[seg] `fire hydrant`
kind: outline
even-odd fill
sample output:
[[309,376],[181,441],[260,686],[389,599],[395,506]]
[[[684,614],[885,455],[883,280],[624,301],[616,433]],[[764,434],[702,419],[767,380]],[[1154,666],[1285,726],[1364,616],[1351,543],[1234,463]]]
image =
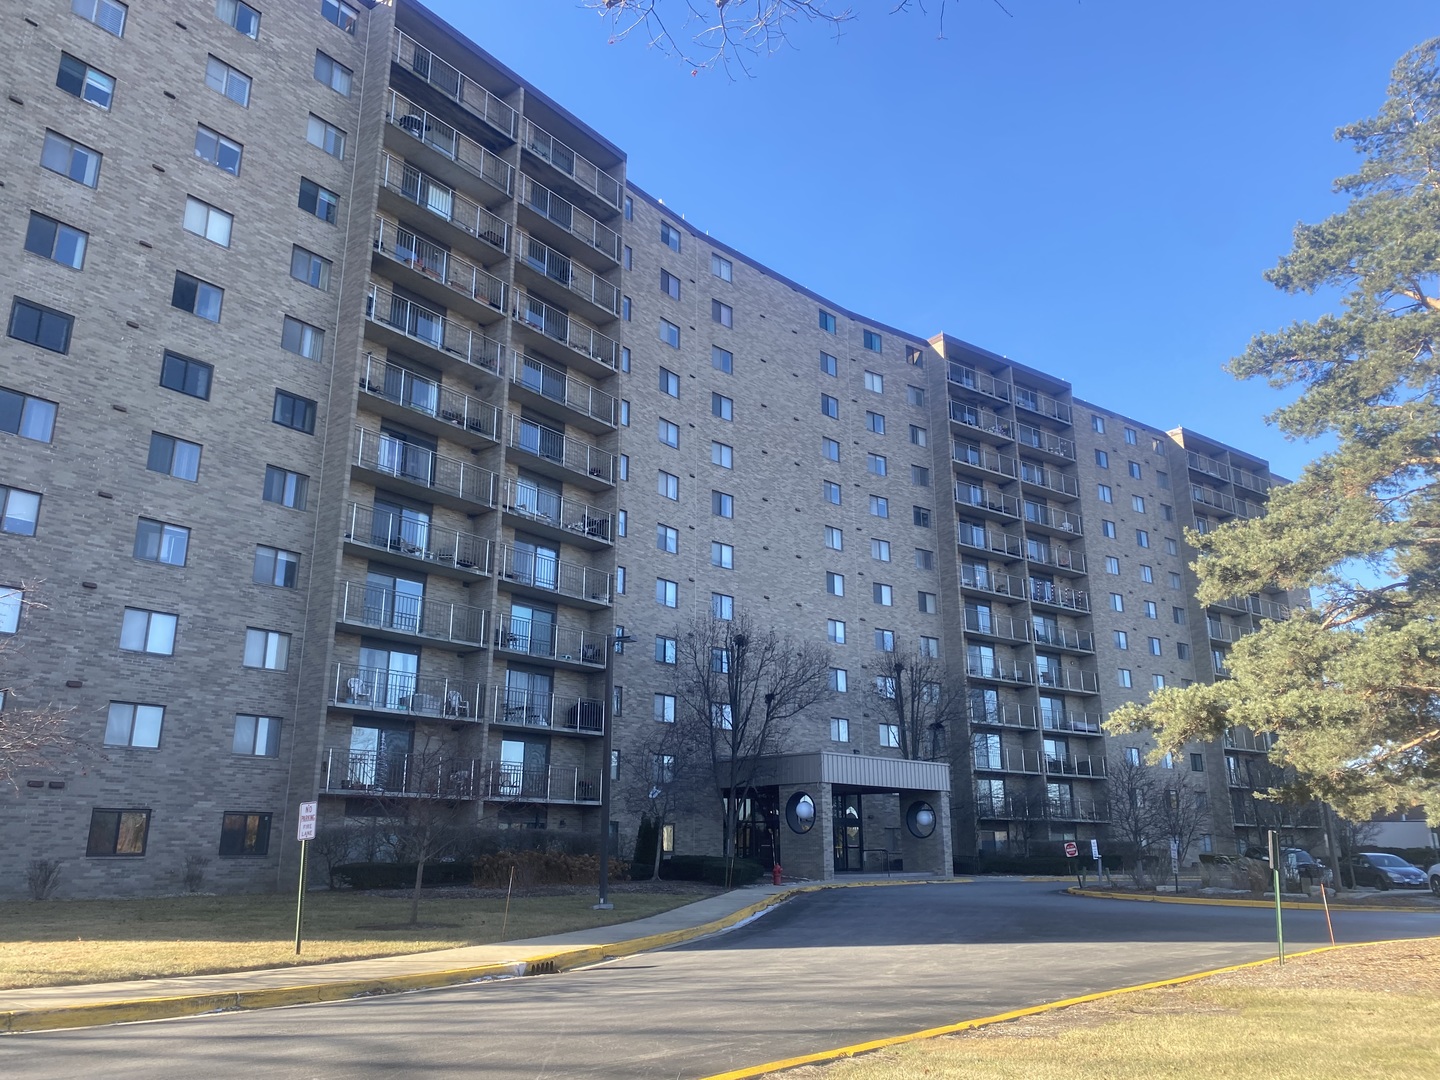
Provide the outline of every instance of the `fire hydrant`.
[[782,866],[776,861],[772,867],[772,883],[776,886],[782,885]]

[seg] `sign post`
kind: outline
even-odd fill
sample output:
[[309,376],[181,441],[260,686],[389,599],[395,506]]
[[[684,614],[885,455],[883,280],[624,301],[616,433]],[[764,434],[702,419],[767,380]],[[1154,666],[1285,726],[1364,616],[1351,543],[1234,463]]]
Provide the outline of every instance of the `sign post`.
[[301,954],[303,910],[307,879],[308,844],[316,835],[318,811],[318,802],[300,803],[298,819],[297,835],[300,845],[299,875],[295,932],[295,955]]
[[1103,866],[1099,846],[1098,839],[1092,837],[1090,841],[1091,851],[1091,855],[1096,864],[1096,869],[1097,883],[1103,883]]
[[1281,893],[1281,861],[1283,854],[1278,831],[1270,830],[1267,836],[1267,851],[1270,863],[1274,891],[1276,920],[1278,961],[1282,967],[1284,963],[1284,950]]
[[1075,861],[1078,857],[1078,844],[1074,841],[1066,841],[1063,848],[1065,856],[1070,863],[1071,868],[1076,871],[1077,881],[1080,887],[1084,887],[1083,875],[1080,871]]
[[1170,840],[1170,857],[1175,889],[1175,894],[1179,894],[1178,872],[1180,859],[1179,856],[1179,841],[1177,837]]

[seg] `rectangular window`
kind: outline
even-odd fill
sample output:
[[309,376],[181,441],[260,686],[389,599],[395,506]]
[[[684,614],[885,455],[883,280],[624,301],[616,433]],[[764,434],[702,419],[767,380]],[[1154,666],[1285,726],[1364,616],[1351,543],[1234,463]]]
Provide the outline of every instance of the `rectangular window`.
[[720,593],[711,593],[712,618],[723,621],[729,621],[733,619],[734,605],[734,596]]
[[316,418],[316,403],[311,400],[277,389],[272,414],[272,421],[278,425],[309,434],[314,434]]
[[163,355],[160,383],[162,387],[204,400],[209,400],[213,371],[212,365],[167,351]]
[[847,718],[833,717],[830,720],[830,735],[831,741],[839,743],[849,743],[849,722]]
[[233,225],[233,215],[219,209],[191,196],[187,196],[183,221],[183,227],[187,231],[200,236],[222,247],[229,247]]
[[118,702],[112,701],[109,706],[104,742],[105,746],[144,748],[158,748],[163,723],[164,707],[159,705]]
[[885,434],[885,419],[883,415],[872,411],[866,411],[866,427],[867,431],[877,434]]
[[922,635],[919,639],[919,655],[937,660],[940,654],[939,650],[940,644],[939,638],[935,637]]
[[822,415],[831,418],[838,418],[839,412],[839,404],[838,399],[830,395],[822,393],[820,396],[821,400],[821,407]]
[[653,694],[653,714],[655,722],[674,723],[676,718],[676,699],[674,695],[662,694]]
[[657,439],[662,443],[673,448],[678,448],[679,442],[679,430],[678,425],[662,417],[657,421]]
[[1129,427],[1124,427],[1124,438],[1127,445],[1138,445],[1138,434],[1136,430]]
[[296,588],[298,579],[299,553],[258,544],[255,553],[252,574],[252,579],[255,583],[287,588]]
[[232,739],[232,753],[260,757],[278,757],[281,720],[272,717],[240,714],[236,715]]
[[869,511],[872,516],[883,518],[889,518],[888,505],[888,499],[880,496],[869,495]]
[[819,355],[820,357],[820,369],[823,374],[830,376],[837,376],[838,372],[838,362],[836,357],[822,351]]
[[911,480],[913,486],[930,487],[930,468],[917,465],[911,465]]
[[885,456],[871,453],[867,453],[867,471],[876,476],[884,476],[888,474],[888,462]]
[[1148,549],[1150,546],[1148,531],[1141,529],[1136,529],[1136,542],[1138,547]]
[[62,312],[33,303],[18,296],[14,298],[7,332],[10,337],[62,355],[68,353],[73,326],[73,317]]
[[846,669],[840,668],[829,668],[829,686],[832,692],[841,693],[847,692],[848,688],[848,673]]
[[[86,857],[140,857],[145,854],[151,813],[150,809],[93,809],[87,837]],[[108,0],[71,0],[74,7],[100,4],[123,9],[122,5],[110,4]]]
[[893,630],[879,628],[874,629],[874,645],[877,650],[887,652],[893,652],[895,649],[895,634]]
[[1136,479],[1142,479],[1142,469],[1140,463],[1133,461],[1129,461],[1128,464],[1129,477]]
[[1117,630],[1113,632],[1114,638],[1114,644],[1117,649],[1123,651],[1128,650],[1128,635],[1126,631]]
[[825,574],[825,582],[826,592],[831,595],[844,597],[844,578],[842,574],[827,571]]
[[[128,6],[113,0],[71,0],[72,12],[91,22],[107,32],[117,37],[122,37],[128,12]],[[150,811],[143,811],[147,816]]]
[[303,511],[307,507],[308,477],[303,474],[267,464],[262,497],[264,501]]
[[732,281],[733,268],[731,261],[712,252],[711,259],[711,275],[727,282]]
[[681,252],[681,235],[679,230],[667,222],[661,221],[660,226],[660,242],[675,252]]
[[732,545],[712,540],[711,547],[711,564],[719,568],[734,569],[734,549]]
[[628,535],[628,512],[624,509],[619,509],[616,515],[617,535],[624,537]]
[[1119,575],[1120,571],[1119,559],[1110,555],[1105,558],[1105,569],[1107,574],[1114,575]]
[[1144,603],[1145,616],[1149,619],[1156,619],[1158,616],[1158,610],[1154,601],[1146,600]]
[[673,554],[678,552],[678,530],[662,523],[657,523],[656,532],[656,546],[658,550]]
[[292,247],[291,277],[321,291],[328,291],[332,266],[331,261],[297,245]]
[[54,403],[0,386],[0,432],[11,434],[47,444],[52,441],[57,408]]
[[288,659],[290,648],[291,634],[258,628],[247,628],[243,656],[243,663],[245,667],[269,670],[284,671],[288,669]]
[[883,394],[883,376],[879,373],[869,370],[865,370],[863,375],[865,390],[879,394]]
[[209,88],[226,97],[243,107],[248,107],[252,82],[251,77],[227,64],[211,54],[207,59],[205,83]]
[[1170,522],[1174,520],[1173,506],[1166,504],[1160,504],[1160,513],[1163,521]]
[[734,518],[734,501],[732,495],[718,490],[712,490],[712,515],[724,518]]
[[56,220],[31,211],[25,241],[25,250],[74,269],[82,269],[88,242],[88,234]]
[[1190,761],[1191,771],[1196,772],[1205,772],[1203,753],[1193,752],[1190,755]]
[[933,570],[934,566],[934,551],[927,549],[915,548],[915,568],[922,570]]
[[314,77],[318,81],[344,96],[350,96],[353,76],[352,70],[336,61],[325,53],[317,51],[314,67]]
[[840,457],[839,441],[826,437],[822,437],[822,457],[830,461],[839,463]]
[[822,331],[833,334],[837,332],[837,325],[835,315],[824,310],[820,309],[818,313],[818,326]]
[[[622,565],[617,565],[615,571],[615,592],[619,595],[624,595],[626,592],[627,580],[627,568]],[[617,643],[617,652],[623,649],[623,645]]]
[[0,532],[28,536],[35,535],[42,496],[38,493],[0,485]]
[[[23,592],[17,588],[0,586],[0,634],[12,634],[17,631],[21,612],[23,607]],[[0,696],[0,708],[3,708],[3,696]]]
[[891,546],[889,542],[885,540],[876,538],[872,538],[870,542],[871,548],[871,556],[872,560],[883,562],[891,562]]
[[63,91],[105,110],[110,109],[115,89],[115,79],[71,55],[62,52],[55,85]]
[[226,172],[232,175],[239,175],[243,154],[243,145],[230,139],[203,125],[198,125],[194,148],[195,155]]
[[1107,538],[1115,539],[1117,535],[1116,525],[1113,521],[1102,519],[1102,534]]
[[310,113],[307,126],[307,141],[333,157],[343,160],[347,137],[346,132],[318,116]]
[[1174,556],[1178,554],[1178,541],[1174,538],[1165,538],[1165,546],[1167,554]]
[[622,346],[620,358],[620,371],[628,374],[631,370],[631,352],[630,347]]
[[1122,612],[1125,610],[1124,603],[1124,598],[1122,594],[1116,593],[1110,593],[1110,608],[1117,612]]
[[926,393],[924,388],[911,385],[907,385],[907,401],[911,406],[922,407],[926,404]]
[[336,193],[322,187],[308,178],[302,178],[298,199],[298,207],[303,210],[332,225],[337,223],[339,197]]
[[1101,469],[1108,470],[1108,452],[1097,448],[1094,452],[1096,465]]
[[678,582],[661,578],[656,579],[655,598],[657,603],[668,608],[674,608],[678,606]]
[[1140,751],[1138,747],[1124,747],[1124,759],[1126,765],[1137,766],[1141,764]]
[[1150,637],[1148,640],[1150,654],[1157,657],[1163,655],[1161,638]]
[[833,644],[845,644],[846,637],[845,624],[842,620],[829,619],[827,622],[827,640]]
[[1146,583],[1153,583],[1153,569],[1150,565],[1141,564],[1140,569],[1141,580]]
[[678,374],[662,366],[658,372],[658,387],[661,393],[678,399],[680,392],[680,383]]
[[171,303],[172,307],[191,313],[212,322],[220,322],[224,291],[220,287],[177,270],[175,275]]
[[1186,609],[1183,607],[1176,606],[1172,608],[1172,619],[1175,624],[1180,625],[1185,625],[1187,621]]
[[1101,484],[1097,484],[1097,496],[1099,500],[1104,503],[1113,503],[1113,493],[1112,489],[1109,485]]
[[222,815],[222,828],[218,853],[221,858],[249,857],[260,857],[268,854],[272,816],[267,813],[251,813],[227,812]]
[[41,166],[90,188],[97,188],[103,157],[100,152],[47,129],[42,150]]
[[678,645],[678,638],[656,635],[655,640],[654,660],[658,663],[673,665],[677,663]]
[[1132,510],[1141,514],[1145,513],[1145,501],[1142,495],[1132,495]]
[[932,513],[929,508],[918,506],[912,506],[912,521],[915,526],[921,528],[930,528],[932,523]]
[[166,656],[173,655],[178,617],[172,614],[126,607],[123,612],[120,645],[121,650],[142,652]]
[[1092,430],[1097,433],[1101,434],[1105,433],[1105,422],[1104,418],[1098,415],[1092,415]]
[[833,550],[843,550],[843,534],[842,530],[836,527],[835,526],[824,526],[824,543],[826,548]]
[[711,408],[712,416],[727,421],[733,421],[733,400],[727,396],[712,392],[711,397]]
[[133,552],[136,559],[176,566],[184,566],[186,562],[190,532],[188,528],[140,517],[137,526],[137,532]]
[[711,462],[716,466],[727,469],[733,468],[733,446],[712,440],[711,445]]
[[1132,688],[1133,684],[1133,677],[1130,669],[1120,668],[1117,671],[1117,677],[1118,685],[1123,688]]
[[254,8],[240,0],[217,0],[216,9],[217,18],[246,36],[254,39],[258,39],[261,14]]
[[1187,662],[1190,658],[1190,647],[1188,643],[1182,642],[1177,642],[1175,646],[1177,659]]
[[681,296],[681,286],[680,279],[662,268],[660,272],[660,291],[675,300],[679,300]]
[[679,349],[680,345],[680,327],[664,319],[659,320],[658,334],[659,340],[673,348]]
[[879,745],[883,748],[898,748],[900,745],[898,724],[882,723],[878,725],[878,733]]
[[909,430],[910,432],[910,442],[915,445],[924,446],[928,445],[928,433],[926,429],[922,427],[911,425]]
[[199,444],[157,432],[152,432],[147,461],[147,470],[168,474],[176,478],[193,482],[197,480],[202,448]]
[[629,271],[633,269],[633,250],[631,246],[627,244],[622,247],[622,266],[624,270]]
[[712,321],[728,328],[733,327],[733,307],[716,299],[712,299]]
[[359,14],[358,10],[341,0],[321,0],[321,12],[323,17],[347,33],[355,35]]
[[712,345],[712,368],[727,374],[733,373],[733,353]]
[[1168,577],[1169,583],[1169,587],[1177,590],[1182,588],[1181,574],[1174,572],[1169,572]]
[[918,609],[921,614],[936,614],[938,611],[938,599],[937,594],[920,590],[918,594]]
[[672,500],[679,500],[679,477],[662,470],[658,472],[657,485],[657,493],[663,497]]

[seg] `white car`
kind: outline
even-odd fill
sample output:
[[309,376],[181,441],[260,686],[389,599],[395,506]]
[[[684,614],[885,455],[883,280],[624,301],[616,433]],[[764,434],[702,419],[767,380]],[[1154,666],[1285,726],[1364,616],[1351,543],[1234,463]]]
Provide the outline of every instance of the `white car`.
[[1430,888],[1433,894],[1440,898],[1440,863],[1436,863],[1430,867],[1427,873]]

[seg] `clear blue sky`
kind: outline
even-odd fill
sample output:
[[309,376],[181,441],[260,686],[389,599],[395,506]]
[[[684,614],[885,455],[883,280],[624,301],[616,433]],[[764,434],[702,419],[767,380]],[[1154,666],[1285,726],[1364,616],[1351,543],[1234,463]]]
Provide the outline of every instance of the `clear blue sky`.
[[1291,228],[1342,208],[1330,185],[1359,160],[1332,132],[1379,109],[1398,56],[1440,29],[1435,0],[1191,0],[1005,0],[1009,18],[990,0],[949,0],[945,39],[937,41],[934,14],[888,15],[894,0],[844,0],[861,15],[838,40],[820,26],[800,26],[791,49],[757,62],[749,80],[690,70],[633,38],[611,45],[604,21],[571,0],[426,0],[439,14],[629,153],[629,178],[697,225],[759,261],[864,315],[926,336],[944,331],[1071,380],[1077,394],[1165,428],[1179,423],[1269,457],[1275,470],[1293,476],[1316,449],[1288,442],[1261,418],[1282,400],[1265,385],[1238,383],[1220,368],[1252,335],[1325,310],[1329,298],[1286,298],[1259,276],[1288,248]]

